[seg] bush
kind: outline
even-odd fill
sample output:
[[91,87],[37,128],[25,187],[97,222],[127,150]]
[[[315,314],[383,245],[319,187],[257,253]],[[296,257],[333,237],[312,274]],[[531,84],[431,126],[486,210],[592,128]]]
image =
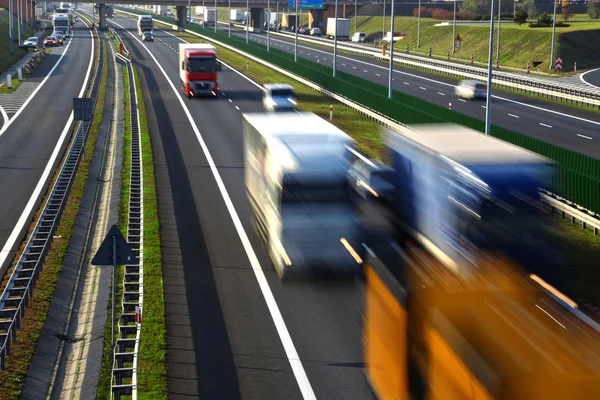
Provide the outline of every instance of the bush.
[[[439,20],[453,20],[453,11],[437,8],[431,8],[421,7],[421,18],[433,18]],[[476,14],[471,12],[456,12],[456,20],[471,20]],[[418,16],[418,9],[413,9],[413,16]]]
[[600,2],[599,0],[595,0],[587,3],[587,12],[591,19],[600,19]]
[[522,10],[517,12],[514,18],[514,22],[520,26],[527,21],[528,15],[526,11]]
[[540,25],[546,25],[546,26],[554,24],[553,23],[553,17],[547,12],[545,12],[538,17],[538,19],[537,23]]
[[[532,28],[543,28],[552,27],[552,24],[548,25],[549,24],[540,24],[537,22],[535,23],[533,23],[529,24],[529,27]],[[557,22],[556,25],[556,27],[560,27],[560,28],[564,27],[568,27],[571,25],[561,22]]]

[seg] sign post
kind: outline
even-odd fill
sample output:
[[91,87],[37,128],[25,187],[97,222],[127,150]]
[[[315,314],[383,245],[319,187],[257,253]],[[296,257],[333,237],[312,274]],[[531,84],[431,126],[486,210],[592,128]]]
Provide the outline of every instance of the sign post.
[[113,348],[115,344],[114,334],[115,320],[116,288],[116,266],[124,264],[134,264],[140,262],[135,254],[131,246],[126,240],[119,229],[117,225],[113,225],[110,229],[91,262],[92,265],[99,266],[107,266],[112,265],[112,320],[111,341]]

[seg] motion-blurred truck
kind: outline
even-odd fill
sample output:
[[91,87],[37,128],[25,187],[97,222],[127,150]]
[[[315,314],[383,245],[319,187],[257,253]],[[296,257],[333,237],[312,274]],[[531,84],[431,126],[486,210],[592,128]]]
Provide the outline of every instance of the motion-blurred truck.
[[212,9],[208,9],[207,8],[206,13],[204,13],[202,17],[203,19],[203,24],[207,26],[212,25],[213,27],[216,22],[217,18],[217,14],[216,10]]
[[221,67],[217,57],[217,51],[215,47],[209,44],[189,44],[179,43],[179,56],[180,82],[186,97],[207,96],[217,97],[219,92],[218,77],[218,71]]
[[337,19],[337,30],[336,27],[335,18],[327,18],[326,35],[328,39],[333,39],[337,36],[337,40],[348,40],[350,37],[350,19],[346,19],[340,18]]
[[348,151],[355,146],[354,141],[346,134],[328,122],[313,113],[243,114],[245,150],[245,183],[253,221],[256,231],[263,242],[275,268],[282,279],[289,275],[310,275],[323,273],[344,274],[356,274],[362,269],[364,230],[356,208],[351,198],[348,183]]
[[138,18],[137,24],[138,34],[141,38],[142,37],[144,36],[144,32],[152,32],[153,28],[153,19],[151,15],[140,15]]

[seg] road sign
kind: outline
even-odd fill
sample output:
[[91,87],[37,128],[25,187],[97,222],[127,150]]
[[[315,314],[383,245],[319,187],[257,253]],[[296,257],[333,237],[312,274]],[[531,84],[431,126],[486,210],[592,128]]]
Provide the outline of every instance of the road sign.
[[563,62],[561,58],[559,56],[556,60],[555,65],[555,69],[558,70],[562,70],[562,62]]
[[460,41],[456,41],[455,43],[455,47],[458,48],[460,48],[461,44],[461,43]]
[[456,41],[460,41],[458,42],[462,41],[462,39],[460,35],[460,34],[457,33],[455,40]]
[[296,8],[296,3],[298,3],[299,9],[324,9],[324,7],[323,0],[288,0],[288,6],[291,10]]
[[[131,245],[124,238],[117,225],[113,225],[110,229],[91,262],[93,265],[100,266],[105,265],[107,266],[129,264],[134,264],[139,261],[134,252]],[[113,237],[116,237],[116,259],[113,259]]]
[[77,121],[91,121],[93,114],[93,104],[91,98],[73,98],[73,103],[74,119]]

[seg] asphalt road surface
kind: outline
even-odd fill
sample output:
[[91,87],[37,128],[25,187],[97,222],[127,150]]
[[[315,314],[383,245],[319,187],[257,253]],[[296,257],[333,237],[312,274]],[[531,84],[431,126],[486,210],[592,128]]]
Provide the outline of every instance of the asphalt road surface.
[[242,112],[262,112],[261,89],[236,72],[224,66],[219,78],[221,94],[219,99],[188,99],[183,96],[178,73],[178,39],[161,30],[155,30],[155,41],[142,43],[135,38],[136,22],[123,17],[109,19],[124,40],[140,73],[154,150],[162,241],[167,327],[169,398],[244,399],[372,399],[373,395],[364,375],[361,345],[361,329],[355,281],[323,281],[305,280],[281,284],[252,228],[245,192],[243,165]]
[[[74,32],[62,47],[53,48],[52,52],[38,68],[34,69],[32,73],[12,95],[0,95],[0,104],[7,115],[0,120],[0,183],[1,192],[0,201],[0,244],[2,251],[0,255],[0,265],[9,263],[21,242],[10,237],[16,226],[27,226],[45,191],[41,190],[41,195],[31,199],[33,193],[40,180],[60,141],[65,127],[73,108],[73,98],[79,96],[88,68],[91,63],[92,39],[89,29],[79,21],[74,27]],[[53,172],[69,141],[67,137],[59,148],[54,167],[49,170]],[[31,213],[22,216],[30,200],[34,206]],[[51,71],[50,78],[45,79]]]
[[[565,148],[600,159],[600,113],[583,110],[530,97],[499,91],[493,91],[492,112],[492,124]],[[455,80],[429,74],[419,71],[396,67],[393,80],[394,89],[407,94],[415,96],[444,107],[448,107],[448,103],[452,103],[452,109],[463,114],[480,119],[485,120],[485,101],[460,100],[454,94]],[[341,71],[387,86],[389,81],[389,72],[388,65],[370,58],[338,52],[337,69]],[[302,58],[328,65],[333,63],[333,48],[325,48],[300,41],[298,55]],[[271,44],[272,48],[294,54],[293,37],[288,39],[271,34]],[[266,45],[266,34],[249,34],[250,40]],[[245,38],[245,32],[232,30],[232,34]],[[221,31],[227,29],[220,26]]]

